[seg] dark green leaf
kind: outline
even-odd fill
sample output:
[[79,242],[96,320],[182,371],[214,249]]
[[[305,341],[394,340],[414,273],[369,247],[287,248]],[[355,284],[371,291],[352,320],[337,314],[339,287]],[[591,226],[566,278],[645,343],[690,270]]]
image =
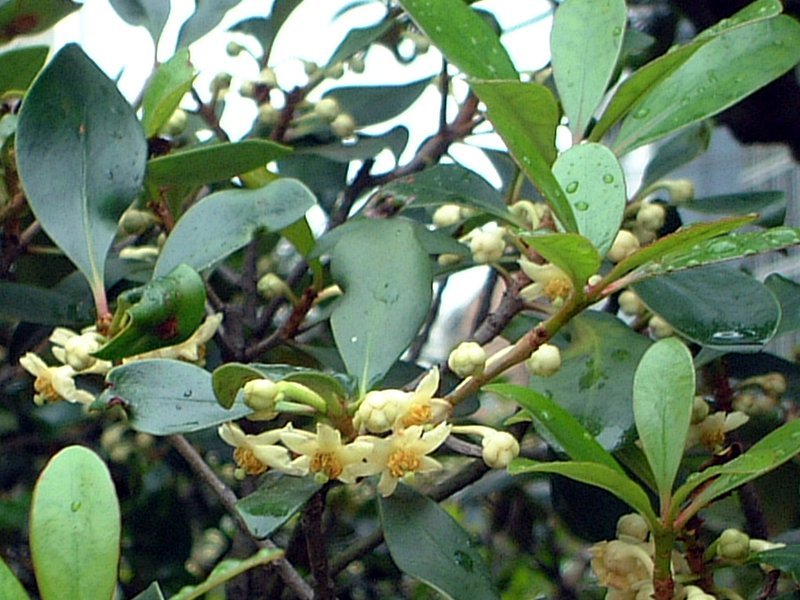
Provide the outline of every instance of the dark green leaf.
[[93,451],[81,446],[71,446],[54,455],[38,478],[32,500],[30,523],[30,543],[38,589],[43,600],[60,600],[66,598],[112,598],[116,587],[120,545],[121,524],[119,503],[109,471],[101,459]]
[[587,239],[581,235],[573,233],[555,233],[553,234],[525,234],[521,236],[522,240],[548,261],[560,268],[566,273],[577,289],[581,290],[589,278],[596,273],[601,263],[601,259],[593,244]]
[[795,581],[800,580],[800,544],[791,544],[783,547],[757,553],[750,558],[748,562],[765,564],[790,574]]
[[401,219],[387,220],[363,220],[350,222],[331,252],[331,275],[344,291],[344,295],[335,305],[331,318],[334,339],[349,373],[358,377],[362,391],[367,389],[384,375],[415,337],[428,312],[431,300],[432,272],[428,255],[416,239],[413,225]]
[[29,600],[29,597],[22,585],[11,570],[0,557],[0,596],[6,600]]
[[147,149],[141,127],[132,109],[113,84],[76,44],[63,47],[34,83],[25,99],[19,121],[16,139],[18,168],[30,206],[45,231],[86,276],[95,291],[102,289],[105,258],[116,234],[118,219],[141,189]]
[[177,48],[180,49],[188,46],[208,33],[221,22],[227,11],[239,4],[242,0],[195,0],[195,10],[183,24],[178,35]]
[[157,46],[170,12],[170,4],[159,0],[110,0],[110,4],[120,17],[131,25],[145,27],[153,40],[155,46]]
[[684,336],[697,343],[714,349],[738,352],[756,352],[773,337],[780,319],[780,306],[772,293],[762,284],[743,272],[721,266],[712,265],[707,267],[679,272],[637,283],[633,288],[651,310],[659,314]]
[[217,403],[211,383],[211,374],[201,368],[182,361],[167,359],[143,359],[113,368],[106,377],[108,387],[91,406],[95,409],[108,408],[121,404],[128,414],[130,426],[136,430],[155,435],[167,435],[197,431],[251,414],[251,409],[242,404],[236,404],[229,410],[222,407]]
[[358,52],[366,49],[373,43],[380,39],[395,27],[396,23],[390,19],[385,19],[373,25],[361,28],[355,28],[350,30],[334,52],[327,64],[331,66],[348,59]]
[[518,74],[511,60],[496,34],[482,18],[461,0],[438,0],[434,3],[427,0],[401,0],[401,4],[417,25],[433,42],[446,58],[468,77],[482,79],[518,79]]
[[154,582],[143,591],[135,596],[132,600],[165,600],[165,599],[158,583]]
[[189,59],[189,53],[187,49],[180,49],[167,61],[163,63],[154,71],[145,90],[142,102],[143,115],[142,122],[146,137],[150,138],[158,133],[164,126],[178,107],[185,94],[190,91],[196,74],[195,70]]
[[339,87],[324,93],[324,98],[334,98],[338,103],[342,111],[353,116],[359,127],[367,126],[386,121],[402,113],[414,103],[431,83],[431,79],[427,77],[404,85]]
[[461,600],[489,600],[500,597],[491,580],[490,572],[482,557],[476,544],[454,519],[433,501],[404,485],[400,485],[392,496],[380,499],[380,513],[385,539],[393,560],[403,572],[426,583],[446,597]]
[[80,8],[82,5],[68,0],[5,0],[0,5],[0,43],[5,43],[18,36],[37,33],[47,30],[68,15]]
[[572,460],[580,462],[592,462],[605,465],[622,475],[623,471],[617,462],[571,414],[559,405],[554,400],[531,389],[511,384],[492,384],[483,388],[483,390],[505,396],[515,401],[532,416],[540,431],[557,443],[558,449],[563,450]]
[[601,257],[605,255],[611,247],[621,224],[627,199],[624,174],[620,165],[613,153],[604,145],[589,142],[574,146],[561,154],[552,166],[553,174],[566,194],[578,227],[578,232],[593,243]]
[[777,273],[773,273],[767,277],[764,283],[776,298],[781,306],[781,321],[775,336],[799,330],[800,328],[800,284],[797,283]]
[[679,205],[678,209],[682,217],[697,218],[697,215],[712,215],[716,217],[724,216],[743,215],[754,213],[758,213],[760,217],[752,223],[766,227],[781,226],[784,222],[786,211],[786,196],[784,192],[778,191],[766,191],[764,192],[748,192],[736,194],[729,194],[700,198]]
[[93,309],[91,305],[80,301],[76,301],[56,291],[19,283],[7,282],[0,282],[0,318],[10,320],[52,325],[71,326],[84,325],[94,320]]
[[291,148],[266,140],[245,140],[240,142],[220,143],[175,153],[153,159],[148,162],[147,169],[148,182],[161,185],[174,184],[202,184],[225,180],[260,167],[264,167],[269,162],[283,157],[291,152]]
[[180,589],[175,595],[171,596],[169,600],[193,600],[197,598],[207,597],[207,593],[249,570],[261,566],[268,565],[284,555],[284,550],[277,548],[262,548],[254,555],[246,559],[224,559],[217,564],[206,579],[198,585],[186,586]]
[[348,163],[340,162],[321,156],[306,154],[295,153],[284,159],[279,161],[279,171],[282,176],[295,178],[303,182],[317,198],[321,207],[327,211],[331,211],[335,205],[341,191],[346,184],[348,168]]
[[247,525],[249,531],[256,538],[261,539],[269,537],[303,507],[308,500],[320,489],[321,485],[315,482],[313,477],[295,477],[277,473],[268,473],[260,482],[258,489],[237,502],[236,507]]
[[261,45],[265,54],[269,54],[276,37],[280,29],[293,10],[303,1],[301,0],[276,0],[272,6],[271,13],[269,18],[255,17],[243,20],[230,28],[230,31],[234,31],[252,35]]
[[199,271],[213,267],[216,263],[247,244],[260,229],[277,232],[303,218],[306,212],[315,202],[313,194],[301,182],[291,179],[280,179],[261,188],[250,190],[228,190],[211,194],[196,204],[180,218],[163,247],[154,271],[155,276],[165,273],[184,262]]
[[707,150],[711,138],[712,126],[705,120],[688,127],[665,143],[659,146],[654,157],[648,163],[640,185],[642,189],[659,180],[681,166],[690,162]]
[[407,145],[409,136],[408,129],[402,126],[398,126],[382,134],[374,136],[362,134],[356,134],[356,143],[343,143],[339,141],[329,144],[297,149],[297,154],[308,153],[318,155],[339,163],[348,164],[353,160],[362,160],[374,157],[385,149],[389,149],[398,159]]
[[695,373],[691,354],[686,346],[676,338],[665,338],[650,346],[643,356],[636,370],[633,387],[633,408],[637,432],[655,480],[663,506],[667,505],[684,451],[692,414],[692,410],[695,393]]
[[570,0],[559,5],[555,13],[551,35],[551,45],[553,74],[562,104],[574,137],[580,139],[604,95],[613,75],[622,46],[627,19],[627,12],[624,0]]
[[15,49],[0,54],[0,95],[10,91],[22,91],[26,90],[44,64],[49,51],[47,46],[33,46]]

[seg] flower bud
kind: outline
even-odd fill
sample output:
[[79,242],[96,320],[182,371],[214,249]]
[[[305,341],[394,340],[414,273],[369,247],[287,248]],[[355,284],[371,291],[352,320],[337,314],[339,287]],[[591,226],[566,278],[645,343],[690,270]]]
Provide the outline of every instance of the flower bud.
[[694,198],[694,187],[692,181],[685,179],[679,179],[675,180],[666,180],[661,183],[661,187],[669,192],[672,202],[679,203],[690,201]]
[[231,73],[221,72],[216,75],[212,80],[209,87],[211,92],[217,94],[225,91],[229,89],[232,79]]
[[304,73],[309,77],[314,75],[318,72],[320,67],[316,62],[312,61],[303,61]]
[[640,208],[636,216],[636,224],[646,230],[656,232],[664,226],[666,218],[666,210],[661,204],[653,203],[644,203]]
[[642,516],[637,513],[630,513],[620,517],[617,522],[616,532],[619,539],[628,538],[633,542],[645,542],[650,532],[648,524]]
[[348,60],[348,65],[351,71],[358,74],[363,73],[365,69],[365,61],[363,56],[359,55],[355,55]]
[[354,135],[356,127],[356,123],[353,117],[347,113],[339,113],[333,120],[330,125],[332,133],[339,138],[347,138]]
[[454,225],[461,221],[461,207],[454,204],[444,204],[436,209],[433,215],[432,221],[436,228],[442,228]]
[[606,256],[610,261],[616,263],[621,261],[637,251],[641,247],[638,238],[631,232],[622,228],[617,234],[611,247]]
[[356,415],[359,427],[372,433],[382,433],[391,429],[402,410],[404,401],[408,399],[408,394],[399,390],[390,389],[386,390],[378,390],[367,393],[360,405]]
[[126,235],[138,235],[145,232],[157,219],[151,212],[129,207],[122,215],[119,222],[119,228],[120,232]]
[[750,539],[747,534],[737,529],[730,528],[723,531],[717,541],[717,555],[722,558],[733,560],[744,560],[749,556],[750,550]]
[[674,335],[674,330],[669,323],[658,315],[654,315],[648,322],[648,326],[653,337],[657,339],[662,339]]
[[623,313],[629,316],[637,316],[641,315],[645,312],[646,308],[644,304],[636,293],[631,290],[624,290],[619,297],[619,305]]
[[494,468],[505,468],[509,465],[511,461],[519,455],[520,449],[519,443],[510,433],[503,431],[495,431],[494,433],[485,435],[482,440],[482,457],[487,466]]
[[266,86],[272,88],[277,87],[277,80],[275,72],[271,68],[267,67],[267,68],[262,69],[259,75],[258,83]]
[[226,46],[226,52],[229,56],[233,57],[237,57],[241,52],[246,49],[240,44],[234,41],[230,41]]
[[258,280],[257,287],[259,294],[266,299],[270,299],[285,296],[288,288],[286,283],[279,277],[273,273],[267,273]]
[[187,126],[188,120],[186,112],[178,107],[171,115],[164,127],[164,132],[170,136],[177,136],[184,132]]
[[495,262],[501,258],[504,252],[506,244],[504,238],[505,228],[499,227],[493,231],[473,230],[470,241],[470,249],[472,253],[473,259],[476,263],[485,264]]
[[239,92],[240,96],[247,98],[255,98],[256,94],[257,86],[256,82],[250,81],[245,81],[240,85]]
[[559,371],[562,362],[560,350],[557,346],[550,344],[543,344],[526,360],[526,367],[531,374],[542,377],[549,377]]
[[455,265],[463,261],[462,255],[451,253],[446,253],[438,256],[437,261],[438,264],[443,267]]
[[251,380],[245,383],[243,387],[243,398],[245,405],[260,413],[269,413],[276,414],[275,405],[280,399],[282,395],[277,384],[273,381],[265,378]]
[[274,126],[278,121],[280,117],[280,111],[268,103],[260,105],[258,109],[258,121],[262,124],[268,126]]
[[451,370],[459,376],[463,378],[483,372],[487,358],[485,350],[478,344],[474,342],[463,342],[452,351],[448,358],[448,365]]
[[344,73],[344,65],[340,62],[338,62],[328,68],[325,73],[326,77],[333,79],[338,79],[342,77]]
[[694,397],[692,409],[691,422],[692,424],[696,424],[700,423],[706,419],[711,411],[708,403],[703,397],[698,395]]
[[327,122],[332,122],[341,112],[339,105],[335,98],[323,98],[314,105],[313,112]]
[[697,586],[692,585],[688,585],[684,587],[685,595],[686,600],[715,600],[715,597],[707,593],[701,588]]
[[92,367],[98,360],[90,354],[98,351],[105,341],[100,334],[93,332],[89,332],[69,338],[64,345],[64,355],[65,363],[71,366],[75,371],[80,372]]

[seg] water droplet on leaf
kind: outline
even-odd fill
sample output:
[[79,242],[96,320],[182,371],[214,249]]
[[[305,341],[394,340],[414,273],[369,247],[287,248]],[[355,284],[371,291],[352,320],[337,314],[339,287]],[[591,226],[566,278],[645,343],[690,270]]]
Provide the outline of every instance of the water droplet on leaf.
[[73,501],[70,505],[70,509],[72,512],[76,512],[81,509],[82,504],[81,502],[76,500],[77,501]]
[[474,561],[467,553],[460,550],[457,550],[454,554],[454,558],[455,562],[465,570],[471,573],[474,569]]
[[648,116],[650,112],[650,110],[646,108],[640,108],[632,115],[636,119],[640,119],[644,118]]
[[589,208],[589,204],[584,201],[580,201],[575,204],[575,208],[580,211],[587,211]]
[[605,173],[602,178],[604,183],[608,184],[613,183],[615,179],[613,175],[609,173]]
[[579,182],[577,181],[572,181],[566,186],[565,191],[568,193],[574,193],[578,190],[579,186]]

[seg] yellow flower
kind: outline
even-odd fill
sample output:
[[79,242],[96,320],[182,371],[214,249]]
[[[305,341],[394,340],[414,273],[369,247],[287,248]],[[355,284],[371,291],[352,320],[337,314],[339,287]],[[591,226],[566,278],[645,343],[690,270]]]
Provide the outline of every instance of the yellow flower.
[[183,342],[122,359],[124,363],[145,359],[159,358],[176,359],[196,363],[201,366],[205,361],[205,345],[216,333],[224,317],[220,312],[207,317],[193,335]]
[[691,425],[687,436],[686,445],[687,449],[699,444],[701,444],[709,450],[714,451],[718,450],[724,443],[725,439],[725,434],[737,428],[746,423],[750,418],[742,412],[736,411],[727,413],[719,411],[709,415],[701,421]]
[[545,296],[553,305],[561,305],[573,291],[573,285],[570,279],[563,270],[551,263],[540,265],[527,260],[523,258],[518,261],[522,271],[534,282],[520,290],[520,297],[527,302],[532,302]]
[[276,469],[291,475],[301,476],[306,474],[307,470],[292,461],[288,450],[276,444],[280,439],[286,428],[269,430],[257,435],[245,434],[238,425],[229,422],[221,425],[218,429],[218,434],[228,444],[235,447],[234,458],[237,465],[237,477],[242,478],[246,475],[258,475],[264,473],[270,468]]
[[76,372],[71,366],[65,365],[50,367],[36,354],[29,352],[20,359],[20,363],[26,371],[36,377],[34,384],[34,402],[38,405],[66,400],[72,403],[89,404],[94,401],[94,396],[88,392],[77,388],[74,379]]

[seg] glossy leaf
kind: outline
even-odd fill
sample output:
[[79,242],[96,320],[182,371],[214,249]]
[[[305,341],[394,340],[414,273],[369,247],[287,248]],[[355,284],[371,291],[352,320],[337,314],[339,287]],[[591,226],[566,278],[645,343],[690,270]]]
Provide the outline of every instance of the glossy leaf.
[[647,165],[640,184],[642,189],[664,177],[681,166],[690,162],[705,152],[710,142],[713,127],[707,122],[703,121],[689,126],[665,143],[659,146],[655,154]]
[[484,391],[499,394],[515,401],[533,417],[539,431],[543,431],[545,437],[557,443],[557,448],[566,453],[572,460],[580,462],[590,462],[602,464],[619,473],[624,473],[619,464],[571,414],[552,399],[532,389],[510,384],[494,384],[483,387]]
[[0,54],[0,95],[10,91],[23,91],[27,89],[44,64],[50,49],[45,46],[31,46],[7,51]]
[[546,200],[562,226],[569,232],[577,232],[577,222],[564,192],[551,170],[551,166],[556,157],[555,130],[559,120],[558,106],[552,92],[544,86],[534,83],[473,81],[470,85],[487,107],[487,115],[521,169]]
[[18,168],[30,206],[44,230],[85,275],[96,294],[102,289],[105,259],[117,230],[118,219],[140,190],[143,178],[147,148],[140,125],[132,109],[113,84],[77,45],[69,44],[60,50],[34,83],[26,97],[19,120],[16,141]]
[[129,24],[135,26],[144,26],[153,40],[155,46],[157,46],[170,12],[170,5],[162,0],[110,0],[110,4],[120,17]]
[[402,85],[338,87],[326,92],[323,97],[336,99],[342,111],[353,116],[358,126],[363,127],[386,121],[402,113],[412,105],[432,82],[430,77]]
[[0,596],[6,600],[29,600],[29,596],[22,585],[11,570],[0,557]]
[[780,320],[780,306],[773,294],[761,283],[741,271],[720,266],[711,266],[702,268],[679,272],[638,283],[633,287],[648,307],[668,321],[683,336],[706,347],[724,351],[743,352],[758,352],[773,336]]
[[349,142],[345,143],[340,140],[328,144],[311,146],[297,149],[298,154],[308,153],[322,156],[330,160],[347,165],[354,160],[362,160],[375,157],[385,149],[390,150],[395,158],[399,158],[408,143],[409,135],[408,128],[401,126],[397,126],[382,134],[374,136],[360,133],[356,134],[354,143]]
[[[72,326],[83,325],[93,321],[94,317],[91,305],[73,299],[54,290],[41,288],[25,284],[2,281],[0,285],[0,318],[8,320],[29,322],[50,325]],[[30,309],[35,306],[35,310]]]
[[685,344],[673,337],[659,340],[645,352],[636,370],[633,387],[633,410],[637,431],[664,506],[668,502],[683,454],[690,424],[695,393],[695,373],[691,354]]
[[135,596],[132,600],[165,600],[165,598],[158,583],[153,581],[145,590]]
[[548,261],[562,269],[569,277],[577,289],[582,289],[588,279],[598,271],[601,261],[600,256],[592,243],[581,235],[572,233],[557,233],[553,234],[525,234],[521,236],[522,240]]
[[168,237],[154,269],[154,276],[162,275],[181,263],[185,263],[199,271],[211,268],[218,262],[247,244],[260,229],[277,232],[302,219],[309,208],[314,205],[315,199],[310,190],[297,180],[289,179],[280,179],[263,187],[250,190],[227,190],[211,194],[196,204],[182,216]]
[[625,120],[612,146],[618,156],[692,123],[714,115],[772,81],[793,67],[800,59],[800,24],[790,17],[780,16],[768,20],[729,30],[711,39],[632,107],[630,116]]
[[380,39],[394,28],[397,24],[391,19],[384,19],[373,25],[365,27],[351,29],[333,53],[327,64],[329,67],[348,59],[358,52],[366,49],[373,43]]
[[217,564],[206,579],[201,584],[181,588],[175,595],[171,596],[169,600],[193,600],[197,598],[207,597],[207,593],[249,570],[261,566],[268,565],[284,555],[284,550],[277,548],[262,548],[251,557],[244,559],[223,559]]
[[640,514],[650,523],[651,527],[658,522],[647,495],[639,485],[625,475],[606,465],[593,462],[539,462],[522,458],[518,458],[513,460],[508,469],[510,474],[517,475],[528,473],[551,473],[560,475],[604,489],[625,502]]
[[109,408],[113,406],[122,406],[128,414],[131,427],[138,431],[158,435],[167,435],[197,431],[228,421],[237,419],[252,413],[251,409],[242,404],[234,405],[229,411],[217,403],[211,383],[211,374],[201,368],[182,361],[167,359],[142,359],[113,368],[106,376],[108,387],[92,405],[93,409]]
[[490,572],[476,544],[454,519],[435,502],[404,485],[399,485],[395,493],[387,498],[381,498],[379,504],[385,540],[395,564],[405,573],[428,584],[447,598],[462,600],[490,600],[500,597],[491,580]]
[[780,226],[784,223],[787,202],[785,193],[780,191],[765,191],[763,192],[748,192],[733,194],[727,194],[700,198],[678,205],[678,210],[684,220],[689,219],[694,220],[711,215],[717,218],[723,216],[744,215],[758,212],[759,217],[752,224],[768,227]]
[[[196,75],[194,67],[190,61],[188,49],[182,49],[177,51],[170,59],[160,65],[153,73],[144,92],[142,103],[143,114],[142,121],[146,137],[155,136],[163,128],[179,105],[186,93],[190,91]],[[155,4],[163,5],[160,0],[156,0]]]
[[593,143],[584,143],[570,148],[559,156],[552,168],[553,173],[566,195],[577,224],[578,232],[592,242],[601,256],[605,255],[611,247],[621,224],[627,199],[624,174],[620,165],[613,153],[604,145]]
[[432,274],[430,261],[427,254],[416,239],[413,225],[401,219],[387,220],[365,220],[350,222],[331,252],[331,275],[344,291],[344,295],[335,305],[331,318],[334,339],[349,373],[359,378],[361,391],[366,390],[383,376],[415,337],[428,312],[432,294]]
[[767,277],[764,283],[776,298],[781,306],[781,320],[778,329],[775,334],[776,336],[795,331],[800,330],[800,284],[777,273],[773,273]]
[[311,477],[302,477],[288,476],[278,473],[267,473],[260,482],[257,490],[241,499],[236,504],[236,508],[244,520],[251,534],[258,539],[268,538],[301,509],[306,503],[322,486]]
[[30,523],[30,543],[38,589],[43,600],[60,600],[66,598],[112,598],[116,587],[121,533],[120,509],[113,483],[106,465],[93,451],[81,446],[70,446],[61,451],[51,459],[38,478],[32,500]]
[[21,35],[33,34],[47,30],[68,15],[80,8],[81,4],[68,0],[6,0],[0,7],[0,42],[5,43]]
[[208,33],[221,22],[228,10],[239,4],[242,0],[195,0],[195,10],[183,24],[180,29],[177,42],[177,49],[186,47],[203,36]]
[[400,3],[416,24],[432,41],[449,62],[453,64],[468,77],[482,79],[518,79],[518,74],[511,60],[496,34],[482,18],[461,0],[438,0],[434,3],[427,0],[401,0]]
[[767,564],[786,573],[789,573],[795,581],[800,580],[800,544],[790,544],[783,547],[769,550],[757,553],[750,558],[749,562],[756,563]]
[[530,387],[551,398],[577,419],[597,440],[600,445],[608,451],[612,451],[630,441],[633,433],[632,393],[634,374],[640,358],[651,343],[646,337],[634,332],[617,318],[607,314],[594,311],[586,311],[570,321],[565,333],[568,343],[562,350],[563,365],[559,372],[548,378],[532,377]]
[[581,138],[610,83],[621,51],[627,19],[627,11],[624,0],[568,0],[559,5],[555,12],[550,40],[552,56],[553,75],[570,129],[576,138]]

